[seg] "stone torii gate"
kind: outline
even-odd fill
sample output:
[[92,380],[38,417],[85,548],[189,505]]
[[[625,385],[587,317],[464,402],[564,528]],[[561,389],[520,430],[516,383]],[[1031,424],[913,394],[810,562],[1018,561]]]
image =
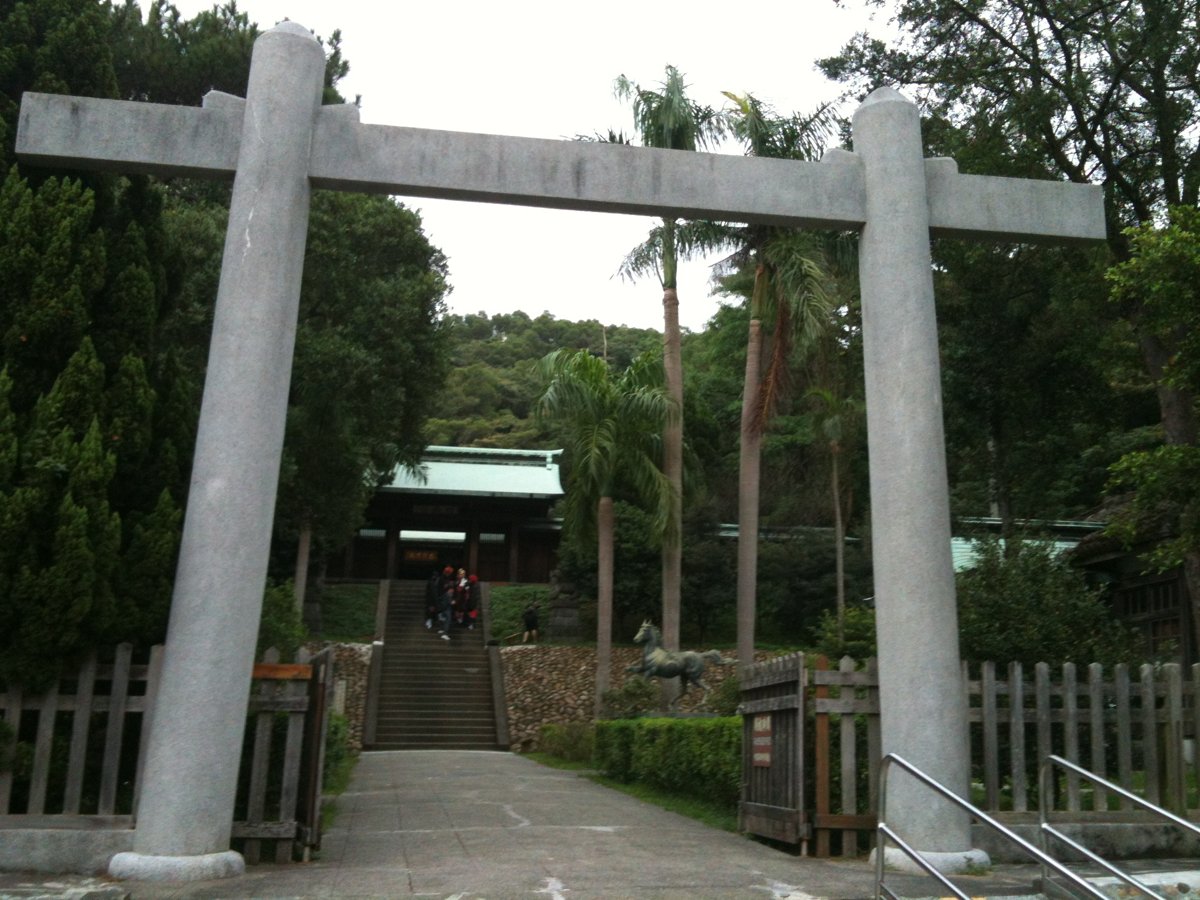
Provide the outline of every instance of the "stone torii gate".
[[[237,773],[278,478],[311,188],[322,188],[583,210],[713,219],[811,228],[859,229],[883,744],[965,796],[968,786],[966,702],[960,675],[936,329],[929,243],[931,233],[994,240],[1102,240],[1105,232],[1099,187],[960,175],[951,159],[923,159],[918,110],[898,93],[884,87],[869,96],[853,117],[853,152],[831,151],[820,164],[359,124],[356,107],[321,106],[324,54],[308,30],[287,21],[257,38],[245,100],[213,92],[198,109],[29,93],[22,100],[16,152],[24,162],[172,176],[233,177],[233,194],[162,678],[144,772],[133,851],[113,857],[109,872],[116,877],[184,881],[241,873],[244,862],[229,846]],[[969,821],[952,806],[899,777],[892,783],[888,810],[909,843],[954,871],[971,859]]]

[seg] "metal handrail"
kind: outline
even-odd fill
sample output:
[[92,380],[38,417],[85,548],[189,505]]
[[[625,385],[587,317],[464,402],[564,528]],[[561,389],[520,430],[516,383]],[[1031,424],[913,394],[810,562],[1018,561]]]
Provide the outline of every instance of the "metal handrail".
[[[1157,900],[1162,900],[1162,897],[1136,878],[1114,866],[1049,824],[1048,817],[1048,805],[1051,794],[1049,779],[1055,765],[1084,778],[1129,801],[1158,817],[1200,836],[1200,827],[1076,764],[1056,755],[1048,755],[1039,769],[1039,834],[1045,846],[1047,834],[1052,836],[1130,886]],[[1047,877],[1043,867],[1043,880]]]
[[876,900],[884,896],[897,900],[897,895],[884,885],[884,859],[887,839],[891,839],[911,860],[955,894],[961,900],[969,900],[968,896],[955,886],[916,850],[901,840],[886,822],[887,774],[892,764],[898,765],[927,787],[967,812],[973,817],[1019,847],[1042,864],[1043,870],[1052,869],[1090,896],[1103,899],[1107,895],[1040,849],[1026,841],[1014,832],[895,753],[890,753],[883,757],[880,772],[876,856]]

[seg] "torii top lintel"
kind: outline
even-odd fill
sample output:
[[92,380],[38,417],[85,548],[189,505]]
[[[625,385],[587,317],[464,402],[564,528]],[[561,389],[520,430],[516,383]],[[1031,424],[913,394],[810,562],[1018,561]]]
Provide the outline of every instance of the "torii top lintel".
[[[356,106],[323,106],[317,114],[308,175],[314,187],[541,207],[735,221],[832,229],[859,229],[866,221],[861,160],[853,153],[834,149],[819,163],[364,124],[360,123]],[[30,93],[23,96],[16,150],[25,162],[167,176],[232,177],[237,166],[245,100],[215,91],[209,94],[201,108]],[[1106,236],[1099,186],[960,174],[951,158],[934,158],[925,161],[930,227],[932,235],[1031,241],[1097,241]]]

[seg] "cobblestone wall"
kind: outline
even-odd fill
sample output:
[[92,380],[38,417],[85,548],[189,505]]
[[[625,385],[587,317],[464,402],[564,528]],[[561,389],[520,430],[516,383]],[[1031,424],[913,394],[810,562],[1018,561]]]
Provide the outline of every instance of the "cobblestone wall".
[[307,649],[314,653],[326,646],[332,648],[334,660],[334,689],[333,710],[345,715],[348,721],[349,743],[351,751],[356,753],[362,750],[368,675],[371,648],[370,644],[341,643],[325,645],[315,645]]
[[[593,716],[596,652],[591,646],[508,646],[501,649],[512,749],[521,752],[536,750],[539,731],[543,724],[591,720]],[[610,679],[610,688],[619,689],[630,676],[626,668],[641,661],[641,649],[634,647],[614,648]],[[712,690],[736,672],[736,666],[720,666],[708,665],[703,678]],[[684,713],[702,710],[702,692],[693,688],[684,697],[679,707]],[[772,654],[759,654],[756,658],[765,659]]]

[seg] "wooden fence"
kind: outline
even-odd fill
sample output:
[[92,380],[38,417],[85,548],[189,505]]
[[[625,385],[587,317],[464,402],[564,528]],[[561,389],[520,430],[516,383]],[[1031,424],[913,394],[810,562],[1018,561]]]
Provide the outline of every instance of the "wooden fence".
[[843,657],[836,670],[830,669],[826,658],[818,656],[813,661],[811,702],[814,721],[814,856],[831,856],[835,842],[842,855],[853,856],[859,852],[859,834],[874,832],[878,795],[878,765],[882,756],[878,693],[878,676],[874,658],[869,660],[861,671],[853,660]]
[[[158,678],[161,669],[162,647],[153,647],[147,660],[134,663],[131,646],[118,646],[111,662],[99,662],[93,653],[76,672],[65,673],[49,690],[33,697],[12,684],[0,691],[0,712],[8,739],[0,735],[0,828],[132,828]],[[324,738],[332,679],[332,659],[326,650],[306,664],[283,665],[273,662],[256,665],[250,698],[248,730],[249,759],[242,769],[232,833],[250,863],[261,859],[264,840],[275,843],[271,857],[278,862],[291,861],[295,842],[304,854],[319,843],[319,811]]]
[[[1037,772],[1040,761],[1053,752],[1178,813],[1200,807],[1197,785],[1200,775],[1194,748],[1200,704],[1200,665],[1187,670],[1178,665],[1140,666],[1135,674],[1125,665],[1106,672],[1098,665],[1088,666],[1082,679],[1073,663],[1053,671],[1045,664],[1036,665],[1031,680],[1018,663],[1002,668],[988,662],[972,671],[962,667],[968,698],[973,803],[993,815],[1018,819],[1037,809]],[[812,736],[794,757],[798,770],[791,778],[805,785],[810,801],[801,816],[800,844],[811,838],[815,855],[857,855],[867,848],[875,823],[881,743],[879,723],[878,679],[874,659],[861,665],[846,657],[834,669],[821,657],[798,663],[806,668],[803,716],[810,724],[798,730]],[[1128,820],[1128,804],[1063,774],[1054,783],[1053,809],[1078,820]],[[769,807],[776,803],[762,792],[767,780],[748,763],[744,767],[744,796]],[[747,687],[763,676],[757,665],[745,675],[743,700],[753,700]],[[748,729],[753,716],[748,706],[742,707]],[[754,833],[784,839],[750,827]]]
[[[1135,676],[1128,666],[1118,665],[1108,674],[1097,663],[1087,667],[1083,679],[1074,664],[1067,664],[1054,674],[1046,664],[1037,664],[1030,683],[1018,663],[1010,664],[1002,680],[994,663],[984,663],[975,679],[964,672],[968,687],[973,754],[973,776],[983,793],[981,805],[987,810],[1022,812],[1037,809],[1037,766],[1049,753],[1056,753],[1159,805],[1180,813],[1197,807],[1195,759],[1190,750],[1197,730],[1197,701],[1200,697],[1200,665],[1187,670],[1177,664],[1139,666]],[[1058,780],[1054,808],[1070,812],[1128,810],[1130,803],[1107,797],[1102,789],[1083,788],[1076,777],[1064,777]]]
[[[10,737],[0,745],[0,825],[12,825],[14,808],[21,809],[20,827],[35,827],[32,818],[69,824],[68,818],[83,815],[96,817],[96,824],[128,822],[136,798],[129,785],[137,785],[148,731],[141,726],[147,710],[152,707],[157,676],[161,666],[161,647],[154,647],[147,664],[133,665],[131,646],[120,644],[111,663],[99,664],[94,653],[82,666],[39,696],[26,696],[19,687],[10,685],[0,696],[0,708]],[[67,765],[52,772],[52,756],[67,743]],[[137,753],[128,753],[130,732],[139,745]]]

